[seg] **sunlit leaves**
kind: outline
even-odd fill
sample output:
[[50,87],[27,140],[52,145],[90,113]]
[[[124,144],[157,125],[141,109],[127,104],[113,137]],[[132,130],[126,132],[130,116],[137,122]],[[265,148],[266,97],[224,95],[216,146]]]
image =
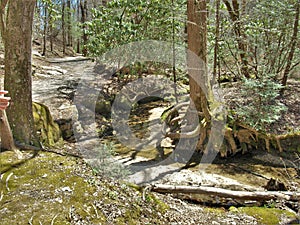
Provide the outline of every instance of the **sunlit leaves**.
[[[135,41],[154,39],[155,40],[162,40],[171,41],[174,34],[176,42],[184,43],[184,31],[186,10],[185,1],[181,0],[174,0],[173,4],[171,0],[162,1],[156,0],[113,0],[106,5],[93,10],[93,17],[91,21],[87,23],[89,37],[91,37],[88,46],[90,54],[96,56],[112,48]],[[175,31],[173,34],[173,25]]]

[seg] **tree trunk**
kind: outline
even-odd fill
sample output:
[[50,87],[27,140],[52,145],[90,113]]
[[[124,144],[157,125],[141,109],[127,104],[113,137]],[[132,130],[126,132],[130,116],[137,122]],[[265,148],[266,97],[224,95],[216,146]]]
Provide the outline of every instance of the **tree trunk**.
[[48,5],[49,4],[45,3],[44,8],[44,21],[43,36],[43,50],[42,55],[45,56],[46,54],[46,49],[47,33],[47,22],[48,24],[47,19],[48,21],[47,14],[47,9]]
[[[215,16],[216,20],[215,35],[214,55],[213,72],[213,77],[212,84],[216,81],[217,73],[217,68],[219,64],[219,60],[218,58],[219,52],[219,48],[220,24],[220,0],[217,0],[216,3],[216,12]],[[220,76],[218,76],[218,82],[220,82]]]
[[31,76],[32,70],[31,65],[32,43],[32,30],[35,2],[35,0],[16,0],[12,1],[9,1],[8,6],[6,26],[6,31],[4,36],[5,56],[5,74],[4,87],[9,93],[12,100],[12,104],[8,109],[8,117],[15,139],[26,144],[32,144],[34,133],[34,125],[32,109],[32,83]]
[[54,26],[52,18],[52,9],[49,13],[48,17],[49,23],[49,32],[50,36],[49,34],[50,40],[50,51],[53,52],[53,37],[54,39],[53,26]]
[[[298,29],[299,23],[299,18],[300,4],[299,0],[298,0],[296,4],[295,11],[296,11],[293,30],[293,34],[291,40],[291,47],[288,56],[287,60],[287,64],[285,68],[283,77],[282,81],[282,85],[285,87],[287,84],[288,75],[289,75],[291,68],[292,64],[292,60],[293,60],[297,42]],[[284,91],[284,89],[281,89],[281,93],[279,94],[283,95]]]
[[[210,86],[207,75],[207,13],[206,0],[187,0],[187,11],[188,17],[187,26],[188,42],[187,61],[190,90],[190,102],[185,118],[179,119],[185,122],[181,125],[181,132],[179,133],[172,128],[167,132],[167,136],[173,139],[180,139],[183,141],[180,145],[180,149],[184,148],[182,152],[188,152],[185,146],[189,146],[189,150],[195,149],[199,151],[204,151],[209,135],[209,127],[211,123],[211,117],[209,109],[208,98],[213,101],[213,97],[209,89]],[[172,113],[168,116],[172,124],[176,118],[172,118]],[[176,108],[180,107],[180,103]],[[190,161],[186,163],[190,165]]]
[[190,99],[194,104],[198,112],[203,112],[206,120],[210,122],[210,114],[208,108],[208,104],[205,93],[202,89],[199,84],[207,85],[207,65],[206,67],[207,59],[207,15],[206,0],[188,0],[187,10],[188,12],[188,23],[187,27],[188,41],[188,49],[201,59],[200,63],[191,56],[188,55],[188,69],[190,89]]
[[[81,0],[77,0],[77,21],[80,21],[80,4]],[[76,52],[79,53],[80,53],[80,49],[81,39],[80,37],[77,37],[77,47]]]
[[[192,129],[194,131],[190,131],[186,134],[197,134],[196,137],[191,137],[192,143],[197,138],[198,138],[196,149],[198,151],[204,151],[206,142],[208,135],[208,127],[210,126],[211,118],[207,97],[207,92],[209,85],[208,83],[207,72],[207,15],[206,0],[188,0],[187,4],[188,18],[187,28],[188,40],[188,50],[189,50],[187,58],[189,80],[190,92],[190,105],[186,116],[188,129]],[[199,121],[206,121],[200,124]],[[196,109],[197,114],[193,113]],[[190,145],[187,140],[187,145]]]
[[82,33],[83,47],[82,52],[85,57],[87,54],[87,50],[86,46],[87,42],[87,35],[85,29],[86,31],[86,26],[83,24],[86,22],[87,16],[87,1],[85,0],[81,1],[80,2],[80,6],[81,12],[82,18],[81,16],[82,29]]
[[232,0],[232,7],[228,0],[223,0],[227,8],[230,17],[232,22],[234,25],[234,29],[238,46],[240,61],[241,59],[241,72],[244,77],[249,78],[250,78],[249,65],[247,51],[247,38],[241,23],[240,9],[238,0]]
[[63,49],[63,55],[65,55],[66,51],[66,38],[65,23],[65,2],[66,1],[62,0],[62,33]]
[[69,0],[67,0],[67,28],[68,32],[67,37],[67,44],[68,46],[72,46],[73,45],[72,40],[72,30],[71,17],[72,19],[71,10],[71,1]]
[[[22,156],[21,152],[17,149],[14,143],[13,137],[10,126],[8,122],[7,116],[5,110],[0,110],[0,125],[1,145],[1,149],[12,150],[14,150],[17,154],[18,158],[21,158]],[[7,5],[8,0],[6,0],[1,2],[0,11],[0,26],[2,39],[3,41],[5,40],[6,26],[4,21],[5,15],[5,9]]]

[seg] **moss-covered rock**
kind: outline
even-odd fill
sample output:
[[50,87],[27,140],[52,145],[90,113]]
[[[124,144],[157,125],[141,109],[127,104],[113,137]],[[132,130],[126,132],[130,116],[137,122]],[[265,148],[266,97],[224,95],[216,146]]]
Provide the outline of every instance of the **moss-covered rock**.
[[57,123],[54,122],[48,107],[43,104],[35,102],[33,102],[33,111],[34,119],[35,129],[38,134],[39,138],[39,140],[42,144],[47,146],[51,146],[58,142],[62,140],[61,132],[59,127]]

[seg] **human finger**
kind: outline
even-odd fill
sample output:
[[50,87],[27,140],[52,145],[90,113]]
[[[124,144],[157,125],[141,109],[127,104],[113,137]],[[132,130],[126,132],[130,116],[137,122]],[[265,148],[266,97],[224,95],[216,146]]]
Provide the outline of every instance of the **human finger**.
[[6,102],[0,102],[0,110],[4,110],[9,106],[9,102],[8,101]]
[[8,91],[2,90],[0,90],[0,95],[4,94],[2,95],[4,95],[8,93]]
[[8,102],[12,99],[9,97],[5,97],[1,96],[0,98],[0,102]]

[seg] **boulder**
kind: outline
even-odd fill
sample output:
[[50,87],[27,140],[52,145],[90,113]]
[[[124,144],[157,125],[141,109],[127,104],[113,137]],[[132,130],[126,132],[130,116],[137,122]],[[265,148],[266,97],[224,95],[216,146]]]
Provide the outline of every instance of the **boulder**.
[[34,102],[33,103],[33,112],[35,129],[38,134],[39,140],[42,144],[47,146],[51,146],[57,143],[62,140],[61,132],[59,127],[57,123],[54,122],[49,109],[46,105],[40,103]]

